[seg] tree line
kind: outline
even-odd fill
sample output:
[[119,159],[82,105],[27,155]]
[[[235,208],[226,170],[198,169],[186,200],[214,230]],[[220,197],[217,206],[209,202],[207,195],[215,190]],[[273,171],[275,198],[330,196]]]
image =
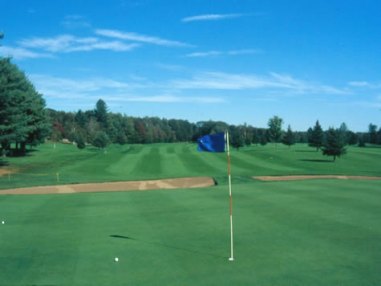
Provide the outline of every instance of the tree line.
[[195,123],[180,119],[169,119],[154,117],[134,117],[123,114],[109,112],[106,102],[99,98],[93,110],[71,112],[57,111],[50,109],[47,110],[52,126],[50,139],[54,141],[68,140],[70,142],[75,142],[79,148],[84,148],[87,144],[91,144],[97,147],[104,148],[108,143],[123,144],[138,144],[161,143],[184,142],[193,142],[203,135],[229,130],[232,135],[232,144],[238,147],[256,142],[267,141],[266,136],[266,130],[262,128],[256,128],[246,125],[239,126],[229,125],[227,123],[219,121],[202,121]]
[[346,145],[354,145],[365,146],[365,143],[374,144],[381,144],[381,127],[379,130],[371,123],[367,133],[356,133],[348,129],[346,124],[342,123],[339,128],[330,128],[324,131],[318,121],[305,132],[294,132],[289,124],[287,131],[283,130],[283,119],[277,116],[270,118],[268,122],[268,128],[257,128],[247,124],[239,125],[233,125],[220,121],[202,121],[195,123],[184,120],[149,117],[140,118],[109,112],[106,103],[100,98],[93,110],[72,112],[48,110],[49,116],[53,127],[50,139],[54,141],[68,140],[70,142],[75,142],[79,148],[84,148],[89,143],[100,148],[104,148],[110,143],[124,144],[174,142],[194,142],[200,137],[207,134],[229,131],[232,146],[238,149],[246,145],[256,144],[265,145],[270,142],[275,143],[280,143],[291,146],[297,143],[305,143],[326,155],[331,156],[335,159],[346,153]]
[[267,128],[258,128],[247,124],[233,125],[220,121],[202,121],[194,123],[179,119],[169,119],[154,117],[134,117],[123,114],[110,112],[105,101],[100,98],[96,103],[94,109],[84,111],[80,110],[73,112],[58,111],[46,108],[44,99],[35,89],[33,85],[27,78],[9,58],[0,58],[0,150],[3,155],[14,153],[19,154],[25,154],[27,145],[34,146],[43,142],[47,139],[57,142],[67,142],[74,143],[80,148],[84,148],[89,144],[103,149],[109,144],[143,144],[167,142],[194,142],[203,135],[229,130],[232,146],[238,149],[246,145],[257,144],[265,145],[270,142],[281,143],[290,146],[296,143],[307,143],[311,146],[334,158],[344,154],[346,145],[352,145],[381,144],[381,129],[370,123],[368,132],[356,133],[349,130],[344,122],[339,128],[333,128],[323,131],[318,121],[306,131],[295,131],[289,126],[284,131],[282,118],[275,116],[269,119]]
[[4,154],[11,150],[12,144],[16,153],[25,153],[26,145],[36,145],[43,142],[46,137],[49,136],[50,128],[50,124],[45,112],[45,102],[41,95],[35,89],[33,85],[27,78],[23,72],[19,70],[17,66],[11,63],[10,58],[0,58],[0,151]]

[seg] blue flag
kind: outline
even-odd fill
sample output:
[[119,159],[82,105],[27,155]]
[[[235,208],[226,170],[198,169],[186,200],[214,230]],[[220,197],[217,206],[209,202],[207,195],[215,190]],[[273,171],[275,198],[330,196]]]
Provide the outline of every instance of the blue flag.
[[225,152],[225,134],[223,133],[218,133],[210,135],[206,135],[198,139],[198,151],[213,152]]

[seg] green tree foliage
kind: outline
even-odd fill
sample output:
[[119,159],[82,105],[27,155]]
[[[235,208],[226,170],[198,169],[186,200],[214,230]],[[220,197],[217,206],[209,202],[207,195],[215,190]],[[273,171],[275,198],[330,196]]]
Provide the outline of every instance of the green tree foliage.
[[245,129],[244,132],[244,137],[245,145],[249,146],[250,145],[253,143],[254,137],[254,128],[250,127],[245,124],[244,129]]
[[320,125],[319,121],[316,121],[315,125],[313,129],[309,128],[308,133],[307,131],[308,141],[309,146],[314,147],[315,147],[317,151],[323,146],[324,140],[324,133],[322,128]]
[[17,153],[25,154],[27,144],[34,146],[42,142],[49,133],[50,125],[48,122],[45,110],[45,102],[42,97],[42,95],[37,92],[32,84],[27,78],[22,71],[20,71],[16,65],[12,64],[10,59],[3,57],[0,61],[0,138],[1,148],[3,152],[8,152],[11,148],[11,144],[14,144]]
[[347,134],[347,143],[350,145],[354,145],[358,144],[359,140],[359,135],[351,131],[348,131]]
[[268,136],[262,136],[260,139],[260,145],[264,146],[267,145],[268,142],[267,137]]
[[379,144],[380,146],[381,142],[381,128],[380,128],[377,133],[376,144]]
[[361,135],[358,140],[358,147],[366,147],[365,141],[366,141],[364,137],[366,136],[362,135]]
[[98,132],[97,132],[94,138],[92,143],[95,147],[103,149],[108,145],[110,141],[108,136],[105,132],[101,131],[100,131]]
[[369,131],[368,132],[369,136],[368,143],[375,144],[377,143],[377,125],[375,125],[371,123],[370,125],[369,123],[368,129]]
[[329,129],[326,133],[326,139],[322,149],[323,155],[332,156],[334,162],[336,159],[336,157],[339,157],[345,154],[346,154],[345,141],[343,137],[343,135],[341,131],[333,128],[329,128]]
[[229,127],[229,131],[230,139],[229,137],[230,145],[232,146],[238,150],[239,150],[239,148],[243,147],[245,143],[245,139],[244,137],[245,135],[243,131],[244,128],[241,126],[231,126]]
[[282,142],[284,144],[290,147],[290,146],[295,144],[295,136],[289,124],[288,127],[288,128],[286,132],[283,137]]
[[256,128],[254,132],[253,143],[256,144],[261,144],[263,146],[267,144],[268,142],[268,130],[263,128]]
[[[191,123],[187,120],[169,119],[154,117],[147,117],[141,118],[128,116],[118,113],[113,113],[108,110],[107,105],[103,100],[98,100],[94,109],[86,111],[70,112],[55,111],[50,109],[48,111],[49,116],[52,127],[50,138],[55,141],[59,141],[65,138],[78,144],[78,135],[82,138],[85,143],[91,143],[96,142],[95,138],[99,136],[99,132],[103,132],[107,135],[109,143],[124,144],[130,144],[139,143],[143,144],[167,142],[194,142],[203,135],[221,132],[230,131],[230,137],[233,147],[239,148],[245,145],[256,144],[264,145],[268,143],[270,138],[273,142],[281,142],[277,136],[282,135],[281,127],[283,120],[276,116],[270,119],[272,128],[268,129],[264,128],[257,128],[246,124],[229,126],[227,123],[220,121],[202,121],[195,123]],[[307,139],[307,132],[293,132],[294,142],[306,143]]]
[[280,142],[280,141],[282,134],[282,129],[283,119],[277,116],[273,116],[275,117],[270,118],[268,122],[268,128],[269,126],[268,132],[269,138],[271,142]]
[[87,117],[85,113],[80,110],[75,114],[74,119],[75,121],[78,126],[78,127],[82,128],[86,128],[86,125],[88,121],[87,122]]
[[217,121],[201,121],[196,123],[197,131],[196,137],[200,137],[205,135],[210,134],[222,132],[225,132],[230,127],[225,122]]
[[340,126],[339,129],[340,134],[342,139],[343,140],[345,145],[348,145],[349,137],[349,132],[350,132],[346,124],[346,123],[343,122]]
[[84,149],[86,146],[86,144],[84,136],[81,134],[79,134],[76,136],[76,140],[75,141],[77,145],[78,149]]
[[107,128],[108,122],[108,108],[106,102],[101,99],[99,99],[96,104],[96,107],[94,112],[97,120],[103,127]]

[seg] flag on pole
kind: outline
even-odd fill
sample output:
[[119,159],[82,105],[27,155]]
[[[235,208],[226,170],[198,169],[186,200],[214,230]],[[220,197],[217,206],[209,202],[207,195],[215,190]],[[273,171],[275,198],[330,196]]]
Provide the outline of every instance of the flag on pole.
[[212,134],[210,135],[206,135],[198,139],[198,151],[203,152],[225,152],[225,133],[221,132],[221,133]]
[[229,261],[234,261],[234,257],[233,246],[234,248],[233,239],[233,216],[232,209],[233,205],[232,200],[231,175],[230,158],[229,137],[229,133],[227,132],[225,133],[221,133],[206,135],[198,139],[198,151],[213,152],[223,152],[227,151],[227,163],[228,179],[229,195],[230,217],[230,254]]

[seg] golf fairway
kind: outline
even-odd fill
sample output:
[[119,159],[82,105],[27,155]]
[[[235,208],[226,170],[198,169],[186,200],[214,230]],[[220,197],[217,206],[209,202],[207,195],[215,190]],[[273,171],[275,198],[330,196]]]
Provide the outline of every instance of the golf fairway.
[[226,185],[202,189],[136,192],[25,196],[0,196],[1,216],[8,222],[0,227],[0,285],[338,285],[376,285],[380,280],[381,228],[379,222],[381,218],[381,185],[379,181],[355,181],[315,180],[292,182],[259,182],[235,183],[234,189],[235,262],[229,262],[229,222],[228,195]]

